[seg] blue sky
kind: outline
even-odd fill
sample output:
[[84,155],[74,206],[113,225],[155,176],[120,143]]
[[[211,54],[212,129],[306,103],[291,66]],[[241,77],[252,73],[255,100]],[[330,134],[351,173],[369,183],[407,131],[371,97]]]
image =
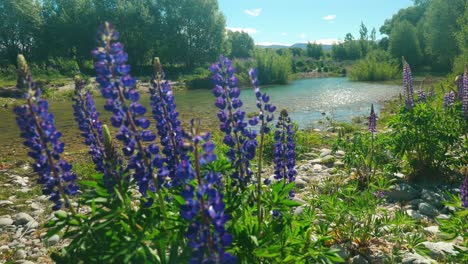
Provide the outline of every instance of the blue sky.
[[362,20],[370,31],[374,26],[377,31],[377,38],[381,37],[379,30],[385,19],[389,18],[399,10],[412,5],[413,0],[286,0],[219,0],[220,7],[225,16],[228,29],[237,31],[241,30],[249,33],[257,44],[283,44],[290,45],[296,43],[315,42],[329,44],[343,39],[347,33],[352,33],[354,37],[359,36],[359,27]]

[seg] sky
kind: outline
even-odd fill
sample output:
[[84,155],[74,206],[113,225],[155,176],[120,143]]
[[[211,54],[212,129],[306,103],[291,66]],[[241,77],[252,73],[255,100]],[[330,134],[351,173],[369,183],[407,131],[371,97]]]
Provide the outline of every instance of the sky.
[[413,0],[283,0],[219,0],[220,7],[226,18],[227,29],[235,31],[244,31],[250,34],[257,45],[269,45],[273,44],[290,45],[297,43],[315,42],[325,44],[331,44],[335,42],[342,41],[347,33],[351,33],[355,38],[359,36],[359,28],[362,21],[370,31],[375,27],[377,34],[377,39],[381,39],[379,29],[386,19],[390,18],[400,9],[412,6]]

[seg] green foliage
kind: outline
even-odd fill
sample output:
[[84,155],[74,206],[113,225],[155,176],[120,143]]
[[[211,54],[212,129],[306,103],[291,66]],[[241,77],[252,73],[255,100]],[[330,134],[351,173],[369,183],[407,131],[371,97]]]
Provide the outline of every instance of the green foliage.
[[244,32],[238,32],[228,31],[227,41],[229,44],[231,48],[230,57],[235,58],[246,58],[250,57],[250,55],[254,48],[254,42],[252,38],[248,33]]
[[376,50],[369,53],[364,60],[360,60],[357,64],[353,65],[348,73],[348,77],[352,80],[357,81],[381,81],[390,80],[395,78],[399,75],[399,71],[397,66],[389,56],[386,52],[380,50]]
[[417,67],[421,63],[422,59],[422,54],[417,35],[416,29],[412,24],[405,20],[404,21],[397,23],[392,30],[390,37],[389,47],[389,51],[393,56],[395,58],[399,58],[403,57],[407,60],[410,65]]
[[389,126],[392,130],[389,136],[389,146],[397,159],[404,159],[407,163],[404,167],[408,172],[412,180],[426,180],[435,179],[439,176],[444,175],[450,175],[450,172],[459,164],[460,160],[446,153],[454,153],[461,146],[460,137],[462,133],[459,120],[461,115],[453,107],[444,112],[425,103],[419,103],[411,110],[401,109],[399,113],[389,122]]
[[258,71],[258,77],[260,81],[263,85],[270,84],[286,84],[289,79],[289,75],[292,70],[292,63],[291,56],[288,52],[283,55],[279,55],[272,50],[266,49],[256,49],[254,53],[255,65]]
[[324,55],[324,53],[323,48],[321,44],[314,43],[310,43],[310,41],[307,45],[307,56],[317,59],[318,59]]
[[350,138],[346,138],[340,137],[334,144],[334,151],[340,149],[346,152],[343,160],[349,173],[354,170],[355,171],[360,188],[366,188],[373,179],[377,173],[381,173],[385,170],[392,168],[392,160],[390,156],[386,154],[385,148],[386,140],[386,135],[378,134],[375,135],[369,132],[365,133],[357,132]]

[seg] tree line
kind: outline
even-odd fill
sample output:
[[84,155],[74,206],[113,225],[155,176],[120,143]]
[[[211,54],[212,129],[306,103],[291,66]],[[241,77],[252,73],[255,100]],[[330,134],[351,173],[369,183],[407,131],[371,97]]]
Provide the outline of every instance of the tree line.
[[97,27],[105,21],[110,21],[121,30],[120,39],[126,46],[132,65],[150,65],[152,57],[159,56],[164,63],[180,64],[189,69],[214,61],[221,52],[236,57],[247,57],[254,46],[253,41],[247,33],[234,32],[226,33],[225,26],[225,17],[219,8],[217,0],[72,0],[1,0],[0,6],[0,64],[14,64],[17,54],[21,53],[28,57],[29,61],[36,63],[46,63],[54,58],[65,58],[75,60],[81,68],[90,58],[90,52],[96,45],[95,39]]

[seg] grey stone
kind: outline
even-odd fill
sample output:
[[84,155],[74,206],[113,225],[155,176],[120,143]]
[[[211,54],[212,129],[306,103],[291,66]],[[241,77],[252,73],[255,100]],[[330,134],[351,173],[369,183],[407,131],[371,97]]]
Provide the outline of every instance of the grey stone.
[[353,264],[367,264],[369,263],[367,259],[360,255],[356,255],[358,256],[355,256],[350,259],[350,263]]
[[414,199],[419,196],[419,192],[410,185],[405,183],[399,183],[401,184],[396,184],[392,189],[388,191],[387,195],[390,199],[398,201],[409,201]]
[[13,224],[13,220],[9,218],[0,218],[0,227],[2,227],[6,226],[11,225]]
[[434,260],[426,258],[422,256],[417,253],[406,252],[404,255],[401,263],[404,264],[428,264],[437,263]]
[[429,242],[427,241],[422,243],[430,252],[430,256],[437,259],[443,259],[445,258],[446,254],[455,255],[457,254],[452,243],[444,242]]
[[440,233],[439,228],[439,226],[429,226],[424,228],[425,231],[434,235],[438,235]]
[[314,164],[313,167],[313,171],[315,172],[324,170],[323,169],[323,168],[321,164]]
[[332,165],[335,160],[335,157],[331,155],[326,155],[328,156],[324,156],[322,159],[322,164],[329,165],[331,164]]
[[416,220],[420,220],[424,218],[423,215],[422,215],[418,212],[414,210],[409,209],[411,210],[406,210],[406,214],[407,214],[412,217],[412,218]]
[[344,157],[345,156],[345,152],[341,150],[337,150],[339,151],[336,151],[335,155],[338,157]]
[[31,221],[34,221],[34,218],[29,215],[30,214],[24,213],[19,213],[15,215],[15,222],[13,222],[17,225],[24,225]]
[[0,206],[7,205],[12,205],[15,204],[11,201],[7,200],[1,200],[0,202]]
[[428,216],[432,216],[433,217],[438,215],[439,213],[437,209],[433,206],[428,203],[420,203],[418,207],[419,211],[423,214]]
[[420,199],[413,199],[415,200],[411,200],[409,203],[412,207],[414,209],[418,209],[420,203],[424,202],[424,200]]
[[330,155],[332,152],[332,150],[328,149],[322,149],[320,155],[320,157],[324,157]]
[[438,193],[425,189],[424,188],[421,192],[421,198],[423,199],[432,205],[438,207],[438,206],[442,206],[442,203],[444,200],[443,196]]
[[450,219],[450,215],[445,214],[441,214],[436,217],[436,218],[440,220],[448,220]]
[[39,225],[39,223],[37,221],[33,220],[29,222],[25,225],[25,226],[30,229],[36,229]]
[[309,162],[312,164],[321,164],[322,163],[322,159],[318,158],[316,159],[314,159]]
[[295,180],[295,186],[300,189],[304,188],[307,184],[305,181],[299,178]]
[[52,246],[58,244],[58,243],[60,239],[60,237],[56,234],[52,236],[48,239],[47,239],[46,243],[48,246]]
[[10,250],[9,246],[7,245],[3,245],[1,246],[0,247],[0,252],[6,252]]
[[346,165],[341,161],[335,161],[333,165],[333,166],[338,168],[342,168]]
[[27,255],[25,250],[20,249],[16,251],[14,255],[14,258],[17,260],[25,259]]

